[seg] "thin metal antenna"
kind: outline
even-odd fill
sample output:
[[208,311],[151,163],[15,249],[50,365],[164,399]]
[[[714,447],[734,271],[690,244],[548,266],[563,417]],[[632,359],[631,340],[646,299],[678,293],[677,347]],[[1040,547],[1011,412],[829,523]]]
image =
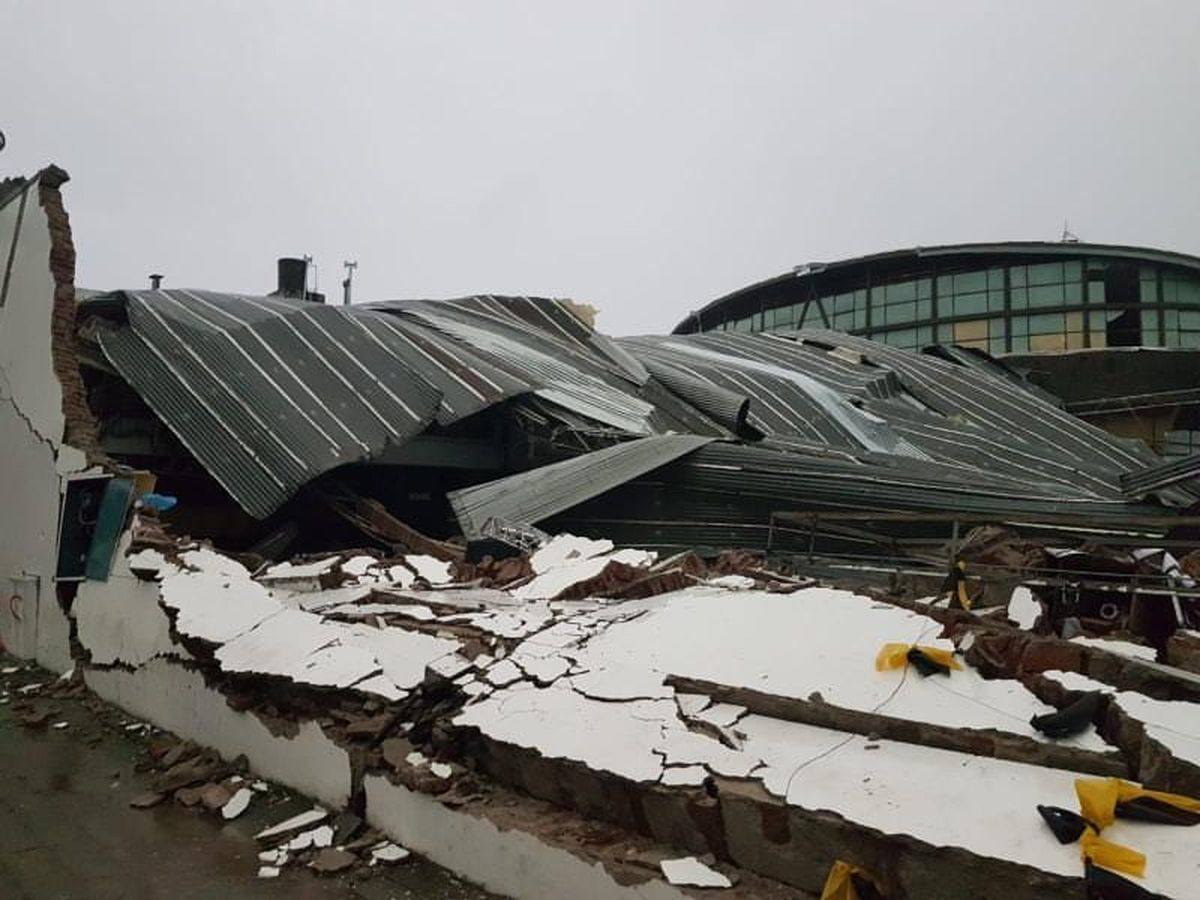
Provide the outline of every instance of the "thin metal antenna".
[[1064,219],[1062,234],[1060,240],[1064,243],[1077,243],[1079,240],[1078,236],[1069,230],[1069,223],[1067,219]]
[[353,274],[358,265],[356,260],[346,260],[342,262],[346,275],[342,283],[344,293],[343,298],[343,305],[347,306],[351,305],[351,298]]

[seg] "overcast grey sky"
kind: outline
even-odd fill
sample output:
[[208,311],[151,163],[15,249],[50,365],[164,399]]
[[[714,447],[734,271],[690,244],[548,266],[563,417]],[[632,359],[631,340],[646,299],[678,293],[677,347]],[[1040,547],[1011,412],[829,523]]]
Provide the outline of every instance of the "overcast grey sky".
[[66,196],[79,252],[78,283],[97,288],[144,286],[149,271],[165,272],[168,285],[261,292],[273,287],[276,256],[313,254],[325,292],[338,294],[343,258],[359,260],[356,299],[447,297],[482,292],[570,296],[600,308],[599,326],[613,333],[662,331],[716,296],[800,264],[913,245],[992,239],[1058,239],[1065,217],[1082,239],[1200,252],[1200,2],[790,2],[297,2],[73,2],[0,0],[0,129],[8,135],[0,173],[28,173],[52,161],[72,173]]

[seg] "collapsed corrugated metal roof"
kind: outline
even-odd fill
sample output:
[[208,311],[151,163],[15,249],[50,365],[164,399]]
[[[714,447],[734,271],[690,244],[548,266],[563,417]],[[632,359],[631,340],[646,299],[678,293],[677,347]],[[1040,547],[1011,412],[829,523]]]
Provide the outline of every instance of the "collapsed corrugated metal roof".
[[470,535],[482,534],[489,519],[529,524],[541,521],[657,469],[713,441],[711,436],[668,434],[631,440],[555,463],[451,493],[449,499],[464,533]]
[[582,532],[624,523],[646,544],[768,544],[776,517],[806,510],[921,512],[1067,521],[1082,527],[1115,527],[1171,512],[1124,494],[1120,477],[1157,459],[1145,446],[1111,436],[983,366],[904,351],[830,331],[751,335],[727,333],[607,339],[578,318],[564,302],[532,298],[478,297],[446,302],[412,301],[341,307],[195,291],[121,293],[124,318],[100,334],[100,345],[111,364],[244,510],[259,518],[269,515],[305,484],[339,465],[373,459],[433,428],[449,426],[486,410],[507,409],[518,428],[536,420],[555,436],[550,450],[507,461],[504,471],[449,495],[464,534],[478,534],[489,518],[531,525],[555,516]]

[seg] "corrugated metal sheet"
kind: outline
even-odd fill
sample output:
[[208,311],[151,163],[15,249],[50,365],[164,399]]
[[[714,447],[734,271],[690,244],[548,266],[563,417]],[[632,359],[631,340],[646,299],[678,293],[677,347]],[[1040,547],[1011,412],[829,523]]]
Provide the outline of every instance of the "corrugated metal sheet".
[[1157,460],[1148,449],[1094,428],[980,363],[916,354],[835,332],[807,329],[787,335],[715,333],[611,340],[598,335],[560,302],[535,298],[478,297],[446,302],[410,301],[347,308],[193,291],[125,293],[127,324],[103,335],[100,342],[115,367],[237,501],[252,515],[267,516],[306,482],[336,466],[373,457],[436,424],[448,426],[504,401],[516,425],[539,435],[525,464],[569,452],[581,455],[450,494],[463,533],[476,534],[489,519],[531,524],[545,520],[591,534],[613,528],[670,539],[769,534],[773,515],[805,509],[952,512],[1002,519],[1052,517],[1086,528],[1115,527],[1164,506],[1133,502],[1146,485],[1176,473],[1148,470]]
[[1131,498],[1139,499],[1153,492],[1159,492],[1166,488],[1200,479],[1200,453],[1184,458],[1165,461],[1121,475],[1121,485],[1124,492]]
[[661,435],[628,441],[529,471],[450,493],[448,497],[464,533],[469,536],[480,535],[485,524],[492,519],[524,525],[532,525],[661,467],[711,442],[714,438],[695,435]]
[[214,477],[247,512],[260,518],[269,515],[307,482],[338,465],[367,458],[392,444],[401,443],[424,430],[434,417],[441,393],[341,308],[260,298],[222,296],[203,292],[159,291],[125,294],[129,327],[101,335],[101,346],[112,364]]

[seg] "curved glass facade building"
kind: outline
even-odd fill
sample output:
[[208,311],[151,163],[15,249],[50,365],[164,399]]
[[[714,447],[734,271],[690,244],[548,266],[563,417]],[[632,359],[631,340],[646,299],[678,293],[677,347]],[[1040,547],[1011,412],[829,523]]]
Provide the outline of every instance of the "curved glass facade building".
[[693,313],[676,327],[676,333],[722,330],[749,332],[829,327],[911,350],[935,343],[964,345],[998,355],[1119,347],[1200,348],[1200,258],[1173,252],[1102,244],[1018,242],[955,245],[894,251],[831,263],[812,263],[722,297]]

